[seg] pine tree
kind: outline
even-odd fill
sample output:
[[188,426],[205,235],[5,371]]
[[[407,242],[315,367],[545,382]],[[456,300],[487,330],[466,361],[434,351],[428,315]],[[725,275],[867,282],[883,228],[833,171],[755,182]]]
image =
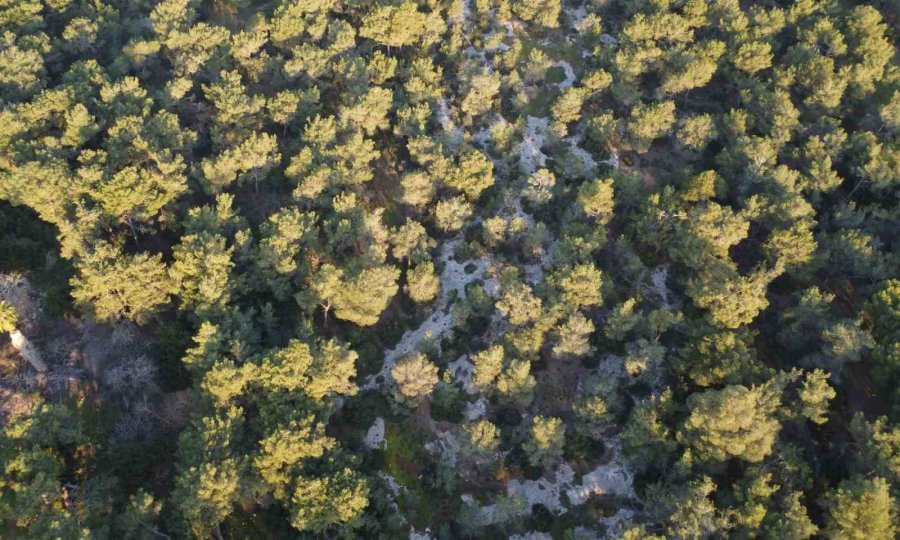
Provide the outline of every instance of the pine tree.
[[691,395],[688,400],[690,414],[679,434],[679,439],[693,448],[699,457],[721,461],[735,457],[751,462],[759,462],[772,452],[772,447],[781,427],[779,421],[772,416],[774,406],[766,396],[763,387],[748,388],[740,385],[732,385],[719,390],[707,390]]
[[318,478],[298,477],[295,490],[291,498],[290,513],[290,524],[299,530],[320,533],[333,525],[348,524],[352,525],[361,515],[368,505],[368,488],[366,482],[362,476],[347,467],[330,476]]
[[233,266],[233,247],[226,247],[226,239],[220,235],[202,234],[185,235],[174,249],[175,260],[169,270],[169,275],[172,280],[174,289],[185,308],[192,309],[203,319],[208,314],[222,309],[229,301],[232,287],[231,274]]
[[502,371],[504,362],[504,348],[500,345],[495,345],[486,350],[473,354],[471,358],[474,368],[472,380],[472,384],[477,388],[484,391],[490,388]]
[[393,394],[395,400],[399,405],[415,406],[422,400],[430,395],[433,389],[438,382],[438,369],[423,353],[415,353],[401,357],[391,369],[391,375],[394,387]]
[[584,213],[595,220],[598,224],[603,225],[607,224],[613,216],[614,200],[614,183],[612,179],[598,180],[600,179],[583,183],[579,188],[578,193],[578,204]]
[[435,299],[440,292],[441,288],[440,280],[435,273],[433,262],[427,261],[416,266],[410,269],[407,274],[407,281],[406,292],[415,302],[422,303],[426,303]]
[[532,466],[548,468],[561,458],[565,437],[564,425],[561,419],[553,417],[536,416],[533,419],[529,434],[530,438],[523,444],[523,448],[527,454],[529,462]]
[[823,532],[827,538],[834,539],[843,538],[859,540],[874,538],[893,538],[896,532],[896,502],[891,495],[889,485],[883,478],[877,477],[872,478],[854,477],[844,481],[827,495],[826,504],[827,512],[827,525]]
[[151,256],[147,254],[127,255],[108,243],[100,243],[82,260],[78,262],[79,275],[71,279],[72,295],[76,303],[95,319],[106,322],[122,317],[130,319],[140,324],[145,322],[169,302],[171,284],[168,278],[166,267],[160,255]]
[[540,298],[536,297],[529,286],[520,282],[512,284],[504,289],[500,299],[497,303],[497,309],[499,313],[508,319],[511,324],[516,325],[523,325],[533,321],[539,318],[541,314],[542,304]]
[[360,36],[371,39],[379,43],[392,47],[401,47],[417,43],[422,46],[426,45],[442,33],[445,25],[440,17],[434,17],[418,11],[416,3],[407,1],[395,6],[382,6],[375,9],[365,16],[360,31]]

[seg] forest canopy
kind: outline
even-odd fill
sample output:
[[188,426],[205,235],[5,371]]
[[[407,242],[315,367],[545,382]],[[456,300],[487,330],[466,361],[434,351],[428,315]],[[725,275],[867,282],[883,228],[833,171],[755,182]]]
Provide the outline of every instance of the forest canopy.
[[897,60],[900,6],[896,1],[788,0],[2,0],[0,9],[0,537],[31,539],[510,538],[523,539],[892,539],[900,533],[900,66]]

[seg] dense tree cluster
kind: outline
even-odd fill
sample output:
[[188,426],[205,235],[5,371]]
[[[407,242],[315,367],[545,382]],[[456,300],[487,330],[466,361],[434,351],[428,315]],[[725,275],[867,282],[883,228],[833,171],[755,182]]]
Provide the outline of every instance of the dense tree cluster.
[[681,0],[227,0],[216,1],[10,0],[0,4],[0,528],[13,538],[507,538],[894,538],[900,529],[900,73],[896,50],[900,16],[896,2]]

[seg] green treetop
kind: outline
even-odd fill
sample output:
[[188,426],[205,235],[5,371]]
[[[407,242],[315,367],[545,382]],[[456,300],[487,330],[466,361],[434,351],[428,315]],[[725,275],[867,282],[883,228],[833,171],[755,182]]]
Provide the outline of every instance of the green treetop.
[[771,453],[774,442],[781,428],[779,421],[773,417],[773,407],[763,387],[748,388],[740,385],[732,385],[719,390],[708,390],[695,393],[688,399],[689,415],[679,433],[679,439],[693,448],[699,457],[722,461],[734,456],[750,462],[758,462]]
[[390,370],[394,386],[393,395],[398,404],[415,406],[423,399],[430,395],[434,387],[438,382],[438,369],[423,353],[415,353],[401,357]]
[[827,525],[823,532],[827,538],[861,540],[875,538],[894,538],[897,528],[896,500],[891,495],[889,484],[883,478],[877,477],[871,478],[855,477],[844,481],[827,495],[826,506],[828,513],[826,517]]
[[547,468],[554,464],[561,457],[565,438],[565,429],[562,420],[554,417],[537,416],[533,418],[528,438],[523,444],[523,448],[528,456],[529,462],[532,466]]
[[110,244],[102,242],[76,264],[80,273],[71,280],[72,295],[76,303],[99,321],[110,321],[123,317],[142,324],[168,303],[171,289],[166,267],[160,255],[151,256],[145,253],[134,255],[125,254]]

